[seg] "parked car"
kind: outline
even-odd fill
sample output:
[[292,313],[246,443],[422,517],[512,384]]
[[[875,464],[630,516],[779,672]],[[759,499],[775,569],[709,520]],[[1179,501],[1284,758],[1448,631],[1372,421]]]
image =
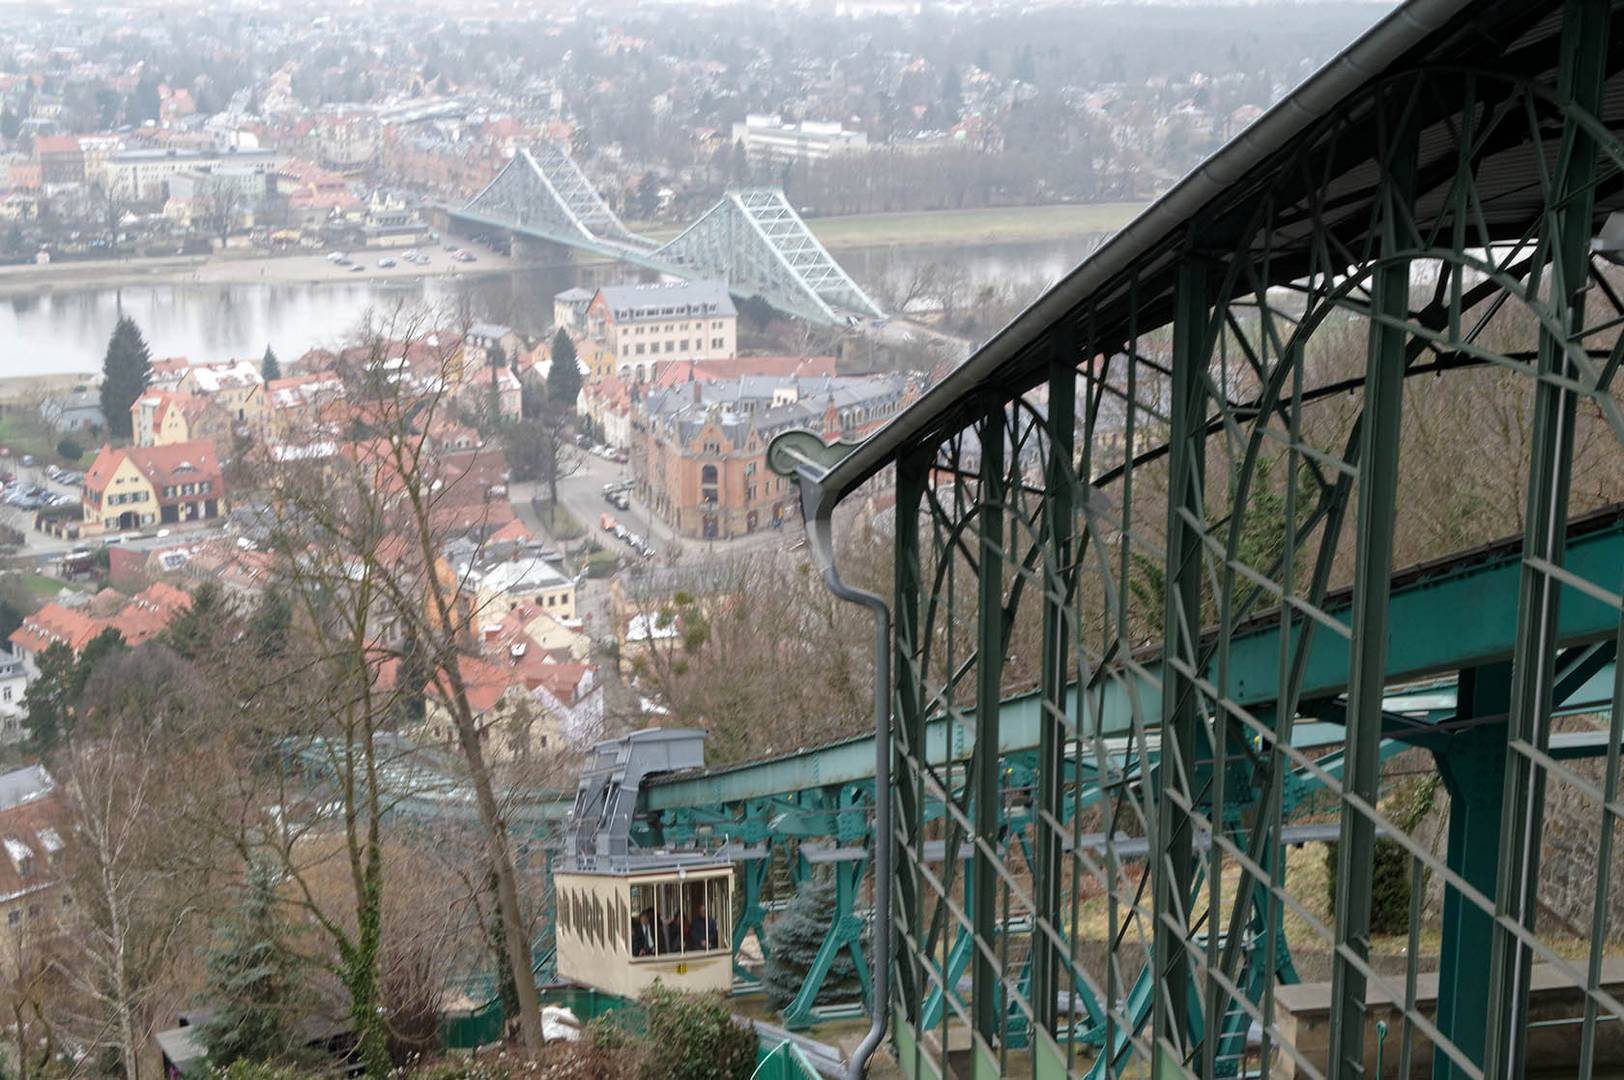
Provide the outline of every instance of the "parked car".
[[385,256],[377,260],[377,267],[386,269],[395,267],[397,263],[395,259],[390,257]]

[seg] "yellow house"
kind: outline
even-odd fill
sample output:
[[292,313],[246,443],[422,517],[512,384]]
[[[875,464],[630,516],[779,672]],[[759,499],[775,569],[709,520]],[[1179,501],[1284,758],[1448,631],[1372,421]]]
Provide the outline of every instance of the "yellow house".
[[82,499],[83,535],[93,535],[108,531],[125,530],[156,524],[175,524],[218,518],[225,507],[225,490],[221,468],[214,442],[203,440],[148,447],[117,448],[104,446],[85,475]]
[[226,409],[207,398],[193,394],[159,390],[144,393],[131,406],[132,428],[135,445],[139,447],[163,446],[206,439],[223,439],[230,435],[232,426]]
[[218,363],[191,365],[182,375],[175,389],[183,393],[209,398],[234,423],[257,424],[262,420],[269,406],[260,369],[253,361],[237,360]]
[[586,382],[597,383],[616,373],[616,354],[608,343],[599,339],[587,338],[578,343],[578,360],[587,367]]
[[[556,751],[563,746],[563,731],[558,720],[534,696],[523,673],[478,658],[462,657],[457,663],[486,757],[495,761],[520,761],[535,753]],[[445,675],[425,688],[425,711],[420,734],[433,742],[451,745],[457,740],[456,719],[444,695],[450,683]]]

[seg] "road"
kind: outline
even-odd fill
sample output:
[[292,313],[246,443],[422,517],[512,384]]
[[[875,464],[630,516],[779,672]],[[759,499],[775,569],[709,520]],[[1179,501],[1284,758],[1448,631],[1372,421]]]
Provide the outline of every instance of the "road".
[[[631,560],[638,556],[628,545],[599,529],[600,516],[607,511],[629,530],[649,538],[656,549],[655,559],[663,560],[672,557],[729,557],[790,546],[800,539],[800,527],[792,522],[781,529],[763,529],[757,533],[728,540],[707,541],[680,537],[629,490],[630,508],[622,512],[604,501],[603,485],[632,480],[631,467],[608,461],[582,451],[575,471],[559,481],[559,501],[602,545]],[[532,530],[541,526],[527,510],[532,497],[547,498],[543,485],[515,484],[512,492],[515,505]]]
[[[0,522],[18,529],[25,537],[24,548],[18,555],[44,563],[78,548],[97,546],[102,539],[66,540],[35,531],[33,527],[34,512],[0,503]],[[132,549],[145,550],[169,546],[185,539],[199,539],[219,532],[222,523],[216,521],[200,526],[165,526],[164,531],[172,535],[158,538],[156,526],[143,531],[133,531],[125,544]],[[80,497],[80,489],[54,483],[46,478],[43,466],[25,467],[14,461],[5,467],[27,483],[43,485],[54,492],[66,494],[76,499]]]

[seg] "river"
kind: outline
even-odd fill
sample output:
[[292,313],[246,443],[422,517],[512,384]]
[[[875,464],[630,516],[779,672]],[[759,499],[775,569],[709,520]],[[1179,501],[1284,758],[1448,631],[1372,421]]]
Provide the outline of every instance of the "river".
[[[0,376],[87,373],[99,369],[109,335],[121,312],[130,315],[143,330],[154,358],[184,356],[196,362],[241,357],[259,358],[268,344],[284,360],[293,360],[311,348],[334,346],[352,337],[367,314],[428,308],[454,324],[464,317],[507,324],[527,334],[541,334],[551,322],[553,295],[568,288],[636,278],[637,270],[591,263],[525,267],[486,274],[372,281],[136,284],[119,287],[60,287],[0,296]],[[934,261],[963,265],[972,291],[986,285],[1006,286],[1030,298],[1068,269],[1093,246],[1090,237],[956,248],[952,246],[859,248],[836,252],[842,263],[860,284],[872,285],[876,275],[906,275],[914,265]]]

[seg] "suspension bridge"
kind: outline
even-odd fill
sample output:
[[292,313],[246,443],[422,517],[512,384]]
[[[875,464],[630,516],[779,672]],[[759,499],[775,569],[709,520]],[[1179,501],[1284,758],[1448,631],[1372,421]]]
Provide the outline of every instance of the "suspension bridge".
[[575,161],[556,143],[519,150],[490,183],[462,207],[449,211],[452,222],[504,231],[680,278],[724,281],[735,295],[759,297],[779,311],[819,324],[846,326],[884,314],[818,241],[779,189],[757,188],[728,189],[722,199],[673,239],[663,244],[632,232],[605,202]]

